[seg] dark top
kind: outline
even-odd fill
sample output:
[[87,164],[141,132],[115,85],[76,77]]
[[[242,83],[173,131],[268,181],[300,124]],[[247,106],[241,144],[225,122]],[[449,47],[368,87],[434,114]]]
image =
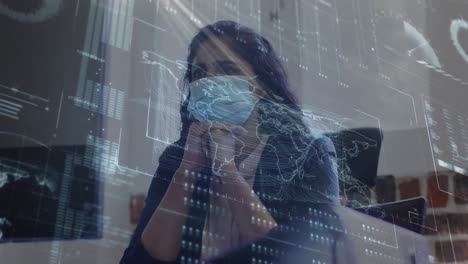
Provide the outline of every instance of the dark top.
[[[339,200],[338,181],[338,176],[336,164],[336,155],[334,147],[330,140],[325,136],[317,137],[309,136],[300,138],[289,136],[270,136],[264,149],[257,168],[253,189],[261,201],[268,209],[275,221],[280,225],[289,220],[285,216],[295,203],[317,203],[338,204]],[[147,196],[144,210],[129,245],[121,259],[121,263],[168,263],[163,261],[153,259],[143,247],[140,237],[146,225],[162,199],[172,178],[180,164],[184,151],[180,144],[175,143],[164,150],[159,160],[159,165],[151,184]],[[192,195],[194,201],[201,201],[190,206],[189,214],[196,217],[187,218],[185,227],[192,227],[191,230],[203,230],[204,222],[196,219],[205,219],[208,206],[209,194],[197,191],[196,187]],[[202,232],[183,234],[183,240],[178,260],[170,263],[180,263],[180,260],[200,259]],[[195,186],[209,187],[209,179],[210,171],[208,167],[200,174],[209,176],[197,179]]]

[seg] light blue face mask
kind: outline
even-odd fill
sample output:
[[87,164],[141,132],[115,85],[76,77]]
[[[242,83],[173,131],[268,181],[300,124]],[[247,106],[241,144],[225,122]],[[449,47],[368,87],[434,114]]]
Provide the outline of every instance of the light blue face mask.
[[245,123],[253,111],[257,101],[253,98],[250,90],[249,79],[245,76],[235,76],[223,75],[203,78],[190,83],[190,97],[188,106],[188,110],[198,121],[202,122],[217,121],[230,124],[241,125]]

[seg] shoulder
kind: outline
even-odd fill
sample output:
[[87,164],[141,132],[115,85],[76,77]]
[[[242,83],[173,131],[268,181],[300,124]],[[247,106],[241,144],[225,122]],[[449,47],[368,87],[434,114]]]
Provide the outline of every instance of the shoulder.
[[331,140],[327,137],[321,134],[305,134],[302,142],[307,142],[307,147],[304,148],[302,170],[296,179],[290,183],[288,191],[289,200],[299,202],[318,203],[337,204],[339,193],[338,175],[335,149]]
[[180,165],[184,152],[184,146],[179,142],[175,142],[168,146],[162,153],[159,158],[159,164],[157,173],[157,175],[160,170],[164,170],[167,171],[167,170],[175,172],[178,168]]
[[311,148],[310,149],[311,154],[309,155],[314,156],[314,154],[319,155],[331,155],[336,157],[336,153],[334,145],[330,138],[322,134],[318,134],[320,135],[308,135]]
[[337,163],[337,159],[334,145],[328,137],[322,135],[313,139],[311,151],[310,151],[306,162],[304,165],[304,178],[306,182],[312,181],[314,183],[309,187],[316,190],[316,199],[322,202],[337,204],[339,193],[339,183],[338,185],[339,177]]
[[147,205],[150,207],[156,207],[160,200],[165,193],[175,173],[179,167],[183,154],[183,148],[180,148],[177,143],[173,143],[167,147],[161,154],[159,159],[159,163],[155,173],[152,179],[147,195]]
[[142,212],[137,226],[132,237],[131,241],[122,258],[120,263],[170,263],[153,259],[148,253],[141,243],[140,237],[148,222],[161,201],[166,192],[170,182],[175,172],[180,165],[180,161],[184,151],[177,142],[166,147],[160,156],[158,168],[151,182],[145,202],[145,206]]
[[305,162],[303,165],[307,167],[307,163],[318,160],[320,158],[329,158],[336,159],[336,154],[334,145],[328,137],[322,134],[314,133],[296,133],[298,134],[278,135],[270,137],[268,141],[268,152],[272,152],[276,155],[278,159],[283,161],[287,160],[291,160],[295,166],[299,165]]
[[332,141],[326,136],[322,134],[317,135],[308,135],[308,139],[309,143],[308,153],[305,166],[305,170],[311,171],[316,170],[334,170],[336,166],[336,153],[334,145]]

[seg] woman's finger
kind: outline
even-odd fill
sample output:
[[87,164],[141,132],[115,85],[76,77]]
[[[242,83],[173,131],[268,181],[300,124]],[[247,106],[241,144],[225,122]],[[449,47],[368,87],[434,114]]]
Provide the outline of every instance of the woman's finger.
[[208,125],[208,129],[210,130],[217,129],[224,130],[229,132],[229,128],[224,124],[220,122],[216,121],[212,121],[214,122],[209,122]]
[[217,129],[232,133],[233,134],[236,136],[240,136],[247,133],[247,130],[243,127],[238,125],[234,125],[226,124],[219,122],[215,121],[215,122],[210,123],[209,130]]
[[208,125],[207,123],[197,122],[193,122],[191,125],[190,129],[193,136],[201,136],[207,132],[208,130]]
[[240,136],[248,133],[248,132],[245,128],[241,126],[235,125],[236,126],[232,126],[232,130],[235,135],[239,137]]

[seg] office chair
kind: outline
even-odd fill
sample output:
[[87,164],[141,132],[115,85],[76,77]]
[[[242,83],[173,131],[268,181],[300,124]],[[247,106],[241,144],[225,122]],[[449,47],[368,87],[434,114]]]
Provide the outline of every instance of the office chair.
[[421,234],[425,218],[426,200],[422,197],[376,205],[370,204],[370,188],[374,187],[376,183],[378,163],[383,136],[381,130],[377,128],[356,128],[358,129],[347,130],[326,134],[332,141],[336,150],[340,175],[340,194],[348,199],[346,205],[360,212],[380,219],[387,222],[400,226]]
[[336,150],[340,180],[340,195],[347,198],[346,206],[353,207],[358,207],[370,204],[370,189],[375,186],[376,182],[379,155],[383,137],[382,132],[379,128],[357,128],[325,134],[325,136],[330,138],[334,145]]

